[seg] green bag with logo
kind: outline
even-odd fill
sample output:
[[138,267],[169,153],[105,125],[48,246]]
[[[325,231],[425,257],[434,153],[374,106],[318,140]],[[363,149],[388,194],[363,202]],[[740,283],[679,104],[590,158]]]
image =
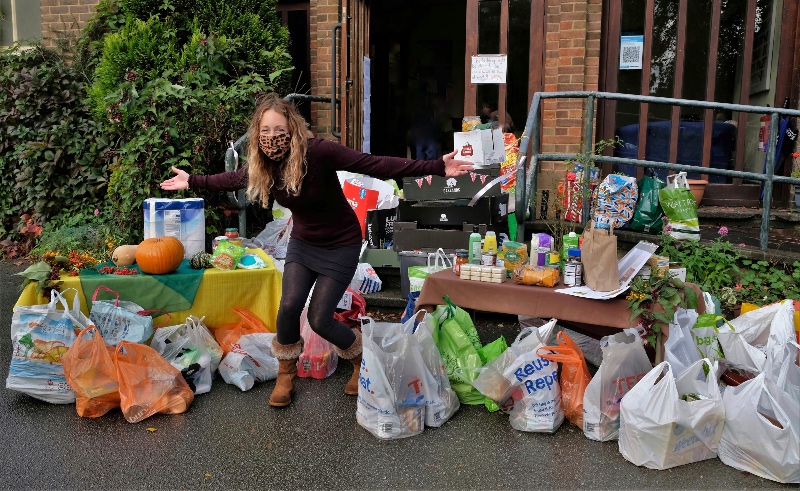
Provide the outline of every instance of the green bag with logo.
[[645,176],[638,181],[639,197],[635,211],[629,227],[634,230],[652,234],[661,234],[663,227],[663,219],[664,212],[660,204],[659,195],[659,190],[665,187],[665,183],[653,175],[650,176]]
[[676,239],[682,240],[686,239],[695,240],[700,240],[699,221],[697,211],[697,205],[693,195],[690,191],[685,171],[668,177],[666,186],[659,190],[659,198],[661,206],[669,221],[669,234]]

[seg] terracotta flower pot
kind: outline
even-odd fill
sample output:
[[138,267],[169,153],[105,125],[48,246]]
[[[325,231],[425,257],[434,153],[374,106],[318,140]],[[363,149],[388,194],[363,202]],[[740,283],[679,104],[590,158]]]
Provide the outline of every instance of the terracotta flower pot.
[[702,200],[703,195],[707,184],[708,184],[708,180],[703,180],[687,179],[687,183],[689,184],[690,190],[694,196],[697,206],[699,206]]

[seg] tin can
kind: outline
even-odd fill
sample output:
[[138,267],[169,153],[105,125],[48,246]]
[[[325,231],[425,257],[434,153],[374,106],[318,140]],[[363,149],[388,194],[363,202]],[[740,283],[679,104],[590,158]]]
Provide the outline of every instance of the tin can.
[[485,266],[495,266],[497,254],[493,252],[483,252],[481,255],[481,264]]

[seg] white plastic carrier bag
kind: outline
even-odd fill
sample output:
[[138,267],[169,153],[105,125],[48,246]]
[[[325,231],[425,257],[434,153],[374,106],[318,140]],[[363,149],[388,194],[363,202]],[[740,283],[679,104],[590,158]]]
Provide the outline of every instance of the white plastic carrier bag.
[[725,420],[725,411],[717,380],[717,365],[704,358],[677,376],[668,362],[662,362],[654,368],[632,389],[623,397],[620,408],[619,449],[624,458],[636,465],[661,470],[717,457],[716,456]]
[[683,309],[681,308],[676,310],[673,318],[673,322],[669,325],[668,336],[664,346],[664,360],[670,363],[671,368],[676,374],[680,374],[702,358],[692,333],[692,330],[699,316],[697,312],[693,309]]
[[430,314],[425,313],[422,320],[414,330],[415,316],[406,321],[403,325],[404,332],[413,332],[413,340],[424,367],[423,373],[423,383],[425,398],[425,426],[438,427],[444,424],[460,407],[460,403],[456,393],[452,389],[448,378],[446,368],[432,335],[432,331],[435,325]]
[[184,324],[160,328],[156,330],[150,346],[165,358],[172,365],[179,370],[190,387],[196,395],[209,392],[212,384],[213,374],[217,369],[222,358],[224,352],[203,322],[203,318],[199,318],[189,315]]
[[652,369],[652,365],[643,346],[641,337],[635,329],[628,329],[624,331],[601,339],[602,363],[595,375],[589,383],[584,394],[584,435],[591,440],[608,441],[617,439],[619,428],[619,409],[622,398],[629,391]]
[[[755,373],[765,372],[768,353],[774,350],[780,351],[790,341],[795,340],[794,321],[794,309],[792,300],[785,300],[744,314],[730,321],[719,329],[718,340],[727,361],[735,367]],[[773,360],[779,361],[778,357],[774,355]]]
[[272,355],[271,346],[275,333],[254,333],[242,335],[228,354],[221,361],[218,369],[220,374],[225,382],[235,386],[244,391],[251,389],[256,382],[262,382],[276,378],[279,370],[279,361]]
[[800,373],[800,369],[797,365],[798,345],[790,341],[777,356],[780,360],[768,360],[772,369],[736,387],[727,387],[723,397],[727,418],[719,448],[719,457],[726,465],[781,483],[800,483]]
[[424,371],[420,358],[412,343],[412,336],[404,332],[401,324],[383,323],[376,323],[370,318],[364,316],[362,330],[363,347],[356,415],[357,422],[375,436],[382,439],[394,439],[408,437],[421,433],[424,429],[425,416]]

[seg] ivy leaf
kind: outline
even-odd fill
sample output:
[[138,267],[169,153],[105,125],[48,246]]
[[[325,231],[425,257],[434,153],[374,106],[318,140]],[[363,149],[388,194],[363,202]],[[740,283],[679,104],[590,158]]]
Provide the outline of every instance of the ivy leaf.
[[651,347],[655,348],[656,346],[656,334],[650,334],[652,335],[648,335],[646,338]]
[[668,325],[675,319],[670,319],[664,312],[654,312],[653,315],[656,319]]

